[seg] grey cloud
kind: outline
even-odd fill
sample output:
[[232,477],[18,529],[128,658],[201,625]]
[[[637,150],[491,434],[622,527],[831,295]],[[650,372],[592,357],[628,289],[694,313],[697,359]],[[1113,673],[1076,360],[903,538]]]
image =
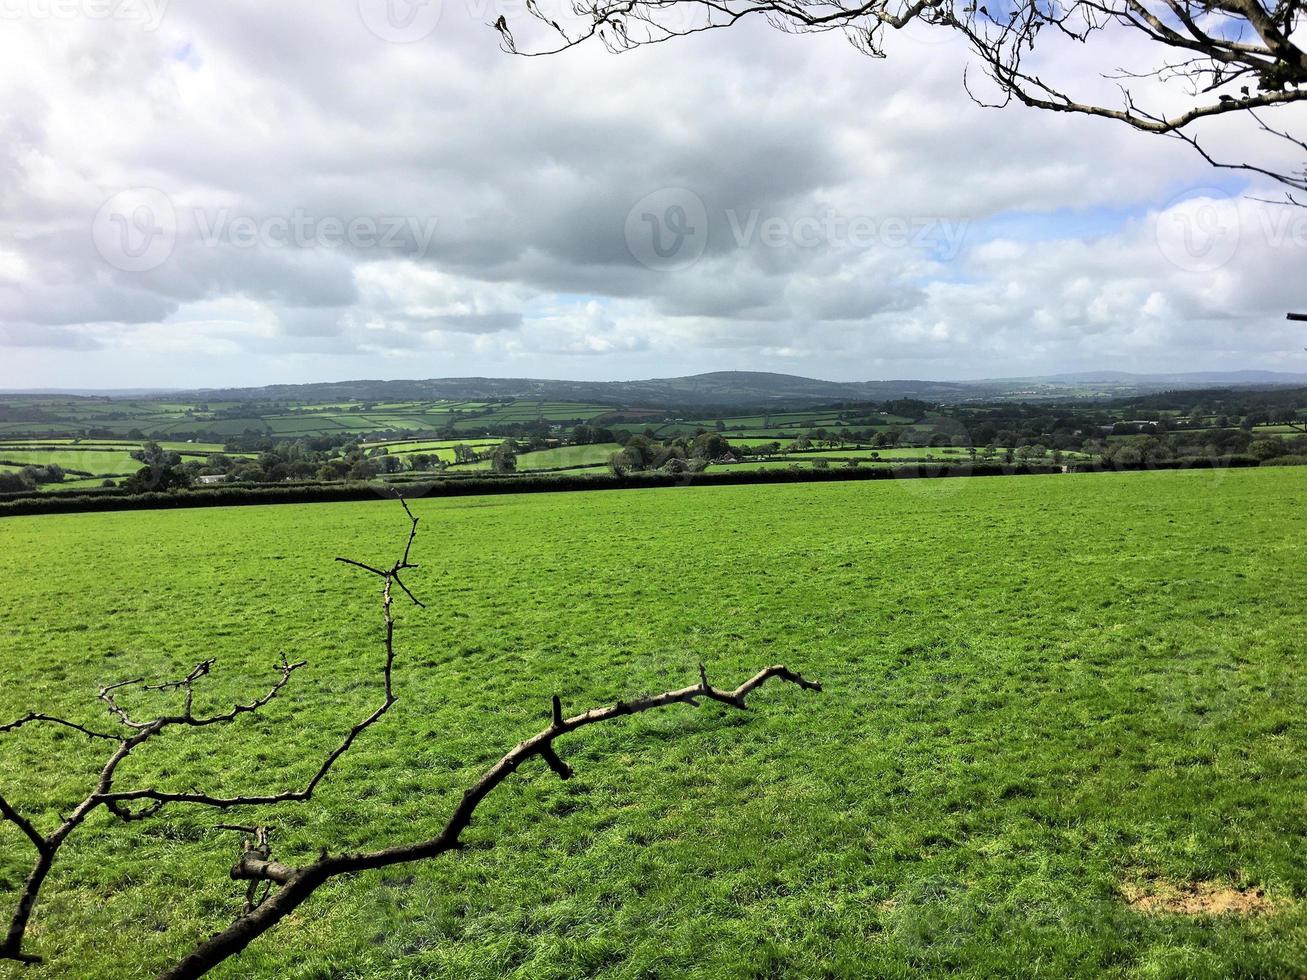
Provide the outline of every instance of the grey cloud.
[[[1209,176],[1180,148],[1110,126],[974,107],[957,85],[961,66],[951,49],[896,45],[886,64],[859,58],[839,37],[783,38],[758,25],[617,58],[589,49],[552,59],[518,60],[499,53],[493,33],[467,4],[448,4],[437,32],[412,47],[382,43],[363,27],[354,4],[175,3],[157,36],[102,22],[53,34],[17,22],[0,46],[8,115],[0,139],[0,311],[5,343],[131,350],[136,329],[166,321],[180,384],[202,376],[214,361],[184,352],[187,336],[271,357],[300,352],[341,357],[332,371],[438,373],[564,372],[580,356],[594,376],[703,367],[802,367],[831,377],[874,374],[880,365],[922,363],[943,374],[972,372],[981,360],[1080,357],[1128,344],[1156,358],[1196,320],[1209,350],[1286,351],[1287,336],[1258,327],[1295,296],[1299,253],[1252,238],[1217,276],[1186,277],[1161,258],[1142,219],[1093,241],[1059,240],[1055,216],[1046,243],[987,251],[977,244],[946,263],[916,248],[774,247],[735,240],[727,213],[796,220],[832,211],[844,218],[979,220],[1002,212],[1164,202],[1177,185]],[[430,242],[409,227],[385,248],[235,247],[202,243],[187,217],[197,209],[263,220],[302,210],[318,217],[434,220]],[[171,196],[184,220],[171,258],[146,273],[120,273],[98,258],[88,232],[96,208],[117,188],[155,186]],[[702,198],[711,220],[704,255],[690,268],[669,274],[641,266],[624,239],[628,210],[648,192],[682,186]],[[189,323],[213,306],[230,318],[204,332]],[[389,274],[411,262],[440,281]],[[6,251],[18,257],[22,275],[5,281]]]

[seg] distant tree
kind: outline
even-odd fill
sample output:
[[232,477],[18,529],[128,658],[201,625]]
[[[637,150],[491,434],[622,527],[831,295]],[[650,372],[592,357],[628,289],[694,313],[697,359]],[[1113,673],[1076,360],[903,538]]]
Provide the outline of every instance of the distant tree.
[[240,482],[260,483],[267,482],[269,478],[267,472],[255,461],[245,461],[234,467],[230,474],[231,479]]
[[179,453],[162,449],[157,442],[151,441],[144,444],[141,450],[133,451],[130,456],[145,465],[122,484],[133,492],[167,491],[189,487],[190,477],[182,465]]
[[35,489],[35,482],[22,471],[0,471],[0,493],[11,493],[31,491]]
[[511,439],[507,439],[497,446],[492,456],[492,467],[494,472],[503,474],[515,472],[517,467],[518,445]]
[[621,477],[626,475],[632,469],[630,457],[624,448],[611,454],[609,458],[609,469],[615,475]]
[[347,475],[348,481],[363,482],[374,479],[377,474],[377,468],[374,462],[360,458],[351,465]]
[[41,485],[62,482],[65,475],[63,469],[56,464],[45,466],[28,465],[22,468],[22,475],[34,485]]
[[1278,438],[1261,438],[1253,440],[1248,448],[1250,454],[1260,460],[1272,459],[1286,454],[1285,444]]
[[695,438],[693,446],[693,456],[711,461],[722,459],[732,454],[731,446],[728,440],[719,433],[705,433]]

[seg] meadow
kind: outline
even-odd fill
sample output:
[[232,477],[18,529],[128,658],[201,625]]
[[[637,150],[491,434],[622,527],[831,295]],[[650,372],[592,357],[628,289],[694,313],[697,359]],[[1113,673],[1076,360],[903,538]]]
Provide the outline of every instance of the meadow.
[[[686,978],[992,976],[1301,976],[1306,970],[1306,665],[1307,479],[1299,468],[676,489],[417,500],[414,588],[429,607],[398,606],[397,705],[341,763],[312,803],[268,813],[280,861],[428,836],[486,764],[545,723],[554,692],[569,712],[693,682],[701,662],[721,687],[782,661],[826,685],[821,695],[768,685],[744,712],[681,706],[589,729],[558,746],[578,775],[561,783],[542,765],[527,766],[485,803],[459,855],[335,882],[215,976],[230,978]],[[249,791],[303,782],[344,730],[378,701],[379,611],[374,581],[332,561],[336,554],[388,565],[407,530],[398,504],[378,502],[69,515],[0,519],[0,721],[36,707],[104,725],[94,689],[132,676],[173,677],[216,655],[203,707],[222,707],[266,688],[279,650],[311,662],[264,716],[220,730],[170,735],[130,762],[118,784]],[[229,919],[244,890],[226,877],[238,844],[213,815],[181,807],[129,827],[99,816],[85,827],[48,885],[30,942],[50,963],[26,970],[0,965],[0,978],[148,976]],[[101,751],[70,731],[0,735],[0,787],[45,827],[86,791]],[[1164,897],[1213,890],[1259,897],[1259,915],[1168,913]],[[30,863],[19,833],[0,824],[0,905]]]
[[0,439],[17,439],[29,435],[85,435],[108,432],[117,437],[138,430],[161,440],[182,439],[197,432],[236,437],[248,432],[284,439],[356,433],[361,436],[389,431],[453,429],[457,431],[483,432],[488,425],[545,421],[561,423],[582,422],[609,410],[606,406],[527,399],[500,403],[437,400],[393,403],[251,402],[199,402],[175,403],[150,399],[44,398],[0,399]]

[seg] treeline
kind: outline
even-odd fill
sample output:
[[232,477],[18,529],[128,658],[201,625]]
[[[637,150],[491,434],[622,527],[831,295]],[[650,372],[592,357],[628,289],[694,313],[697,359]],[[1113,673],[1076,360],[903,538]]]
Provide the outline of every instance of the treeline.
[[1307,456],[1307,434],[1267,435],[1261,436],[1239,429],[1235,430],[1209,430],[1205,432],[1176,432],[1160,435],[1134,436],[1104,444],[1098,454],[1105,464],[1120,467],[1146,466],[1177,460],[1246,456],[1259,462],[1281,458]]
[[64,512],[351,501],[393,497],[400,489],[407,498],[589,490],[781,483],[1052,474],[1062,472],[1061,468],[1049,465],[1004,466],[996,464],[925,464],[913,466],[869,469],[718,471],[679,475],[663,472],[632,473],[620,476],[614,474],[461,478],[406,482],[402,488],[384,483],[315,484],[251,487],[228,486],[133,493],[123,488],[108,488],[78,493],[27,495],[0,495],[0,516]]
[[1123,407],[1144,410],[1176,412],[1182,415],[1224,416],[1228,419],[1254,417],[1277,418],[1288,421],[1284,413],[1297,413],[1307,405],[1307,388],[1270,388],[1242,389],[1226,388],[1179,390],[1132,398],[1122,402]]
[[571,491],[669,488],[708,485],[778,484],[859,480],[924,479],[1007,476],[1201,468],[1243,468],[1293,462],[1307,463],[1307,456],[1264,461],[1250,456],[1228,456],[1203,459],[1178,459],[1111,464],[1099,460],[1074,462],[1064,465],[1045,463],[1006,464],[977,462],[931,463],[875,468],[736,470],[727,469],[678,474],[661,471],[615,474],[547,476],[489,476],[409,481],[400,486],[382,483],[312,484],[289,484],[282,486],[228,486],[161,492],[133,493],[121,488],[59,494],[0,494],[0,517],[47,513],[269,504],[360,501],[392,497],[401,490],[407,498]]
[[[46,465],[36,465],[17,463],[0,459],[0,464],[21,467],[14,470],[0,470],[0,493],[8,493],[30,491],[40,486],[60,483],[64,481],[69,472],[56,464]],[[74,475],[91,475],[78,473]]]

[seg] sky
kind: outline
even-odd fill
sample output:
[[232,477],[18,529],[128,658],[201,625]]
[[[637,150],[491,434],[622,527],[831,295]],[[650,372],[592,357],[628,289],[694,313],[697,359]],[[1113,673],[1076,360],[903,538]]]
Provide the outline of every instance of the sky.
[[[974,105],[960,84],[967,54],[946,33],[919,26],[887,38],[888,59],[867,59],[838,34],[789,36],[758,22],[615,56],[596,45],[541,59],[506,55],[488,25],[501,13],[521,24],[518,0],[222,0],[3,0],[0,30],[0,388],[190,388],[375,378],[478,376],[619,380],[726,370],[774,371],[831,379],[975,379],[1105,369],[1150,372],[1255,368],[1307,372],[1307,332],[1283,317],[1307,306],[1307,212],[1257,200],[1267,189],[1208,166],[1183,145],[1104,121]],[[1062,61],[1093,90],[1092,62]]]

